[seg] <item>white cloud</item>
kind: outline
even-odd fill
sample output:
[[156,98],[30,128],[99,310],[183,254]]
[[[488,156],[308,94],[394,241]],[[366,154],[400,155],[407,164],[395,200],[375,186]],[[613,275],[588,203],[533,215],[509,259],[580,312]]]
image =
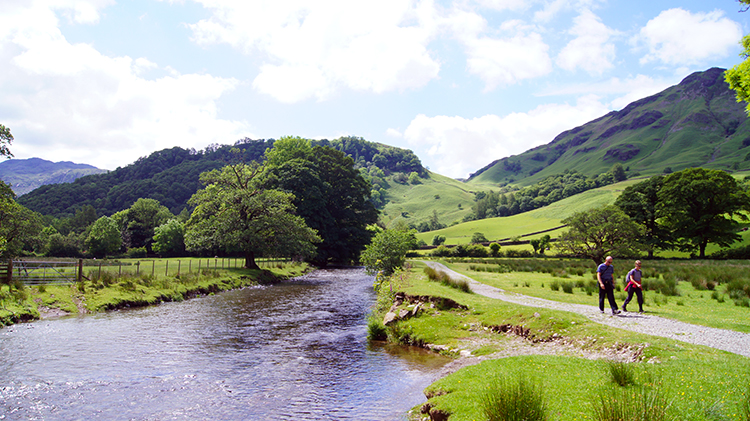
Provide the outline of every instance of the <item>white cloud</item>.
[[0,110],[4,111],[4,123],[12,128],[15,138],[13,152],[16,157],[40,157],[56,161],[65,160],[84,162],[110,169],[131,163],[145,152],[175,146],[201,148],[210,143],[238,139],[247,132],[246,123],[218,119],[217,100],[226,92],[233,90],[238,84],[237,80],[196,74],[181,75],[176,73],[157,79],[146,79],[141,75],[159,66],[145,58],[108,57],[86,44],[72,44],[65,39],[58,27],[57,13],[70,17],[75,22],[96,22],[98,9],[109,2],[51,2],[53,6],[37,3],[28,8],[17,6],[12,11],[13,19],[0,21],[4,34],[0,38],[0,62],[7,63],[0,75]]
[[574,19],[574,27],[568,32],[576,37],[562,49],[557,58],[557,65],[567,70],[572,71],[580,68],[592,75],[600,75],[606,70],[613,68],[613,61],[615,57],[615,45],[609,41],[610,37],[616,33],[601,22],[599,18],[589,10],[585,10]]
[[699,64],[711,58],[725,57],[737,46],[742,34],[740,25],[728,18],[724,17],[724,13],[719,10],[707,13],[692,13],[680,8],[675,8],[663,11],[643,27],[634,41],[637,45],[644,45],[648,51],[646,55],[641,58],[641,63],[660,62],[670,65],[690,65]]
[[[580,96],[593,95],[597,95],[613,98],[609,102],[612,109],[620,109],[632,102],[660,92],[669,87],[678,83],[682,79],[678,76],[673,79],[658,79],[640,74],[634,77],[624,78],[614,77],[601,81],[580,84],[576,84],[560,87],[550,87],[538,96],[576,95]],[[684,78],[685,73],[682,74]]]
[[417,88],[421,87],[438,76],[440,65],[429,53],[427,46],[437,31],[436,11],[431,1],[390,0],[368,3],[334,0],[312,2],[299,0],[286,2],[266,1],[238,2],[227,0],[197,0],[213,11],[212,17],[189,26],[193,31],[195,41],[203,45],[226,43],[248,54],[258,54],[262,61],[259,74],[252,84],[256,89],[283,102],[298,102],[308,98],[327,99],[343,87],[359,91],[379,93]]
[[441,174],[456,178],[463,178],[494,160],[523,152],[533,147],[548,143],[557,135],[563,131],[587,122],[610,111],[596,96],[580,97],[576,106],[564,104],[550,104],[542,105],[526,113],[520,112],[504,116],[488,115],[471,119],[458,116],[442,116],[428,117],[422,114],[415,117],[402,135],[415,149],[424,150],[434,163],[433,170]]
[[514,84],[524,80],[544,76],[552,71],[552,63],[548,53],[549,48],[535,28],[519,20],[507,20],[495,31],[501,35],[497,37],[482,36],[482,32],[487,32],[487,22],[482,16],[472,12],[454,11],[450,17],[446,19],[446,24],[455,36],[465,47],[468,72],[477,76],[485,83],[485,91],[491,91],[498,87]]

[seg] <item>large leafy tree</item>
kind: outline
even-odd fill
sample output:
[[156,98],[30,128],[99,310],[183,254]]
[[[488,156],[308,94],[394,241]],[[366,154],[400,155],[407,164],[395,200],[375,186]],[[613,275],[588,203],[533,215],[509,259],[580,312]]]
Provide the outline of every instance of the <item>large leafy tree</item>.
[[645,228],[644,237],[642,241],[646,247],[649,258],[653,257],[653,253],[656,248],[665,249],[671,248],[671,232],[659,222],[657,215],[657,206],[659,202],[658,194],[663,185],[664,176],[654,176],[640,183],[627,187],[617,199],[614,204],[621,209],[632,219]]
[[740,223],[734,218],[746,219],[745,212],[750,211],[750,196],[739,186],[734,178],[724,171],[699,168],[690,168],[685,170],[671,174],[665,178],[663,186],[659,191],[659,203],[657,209],[657,215],[678,239],[677,246],[680,250],[694,253],[697,249],[699,258],[705,257],[705,250],[708,243],[715,243],[725,248],[741,238],[737,232]]
[[604,207],[576,213],[562,221],[570,228],[560,236],[556,246],[560,251],[578,256],[591,258],[597,265],[602,263],[607,255],[620,256],[632,256],[637,254],[643,247],[640,242],[644,230],[626,215],[622,210],[615,206],[610,205]]
[[85,242],[90,254],[96,257],[104,257],[109,254],[117,252],[121,245],[122,240],[118,226],[114,219],[104,216],[95,221],[92,225],[86,238]]
[[371,232],[367,230],[367,225],[377,221],[377,212],[370,200],[371,186],[354,167],[354,160],[342,152],[327,146],[311,146],[311,141],[296,137],[287,137],[276,141],[273,148],[266,151],[266,173],[263,180],[267,187],[280,189],[294,194],[294,203],[300,216],[304,218],[308,226],[318,231],[323,240],[318,246],[314,260],[319,264],[330,262],[354,262],[371,238]]
[[275,256],[312,256],[315,251],[314,243],[320,241],[320,237],[295,212],[291,194],[277,190],[264,188],[259,181],[262,168],[259,164],[232,163],[221,170],[214,170],[201,175],[201,181],[206,187],[194,194],[188,203],[195,208],[186,226],[185,242],[187,249],[196,251],[211,250],[222,250],[228,252],[242,252],[245,256],[245,268],[258,268],[254,258],[258,255]]

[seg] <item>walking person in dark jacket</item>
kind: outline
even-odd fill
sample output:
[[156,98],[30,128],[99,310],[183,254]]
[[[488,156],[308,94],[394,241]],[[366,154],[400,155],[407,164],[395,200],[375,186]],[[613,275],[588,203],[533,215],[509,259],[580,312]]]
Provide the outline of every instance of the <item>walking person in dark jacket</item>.
[[627,275],[627,284],[625,288],[628,294],[628,295],[623,304],[623,311],[627,311],[626,307],[631,300],[634,293],[636,294],[639,306],[639,313],[643,313],[643,296],[641,280],[642,279],[641,266],[641,262],[636,259],[634,268]]
[[597,279],[600,286],[599,295],[599,307],[601,312],[604,313],[604,302],[605,296],[608,299],[613,315],[619,314],[620,312],[614,298],[614,268],[612,264],[613,260],[612,256],[607,256],[604,263],[600,264],[597,269]]

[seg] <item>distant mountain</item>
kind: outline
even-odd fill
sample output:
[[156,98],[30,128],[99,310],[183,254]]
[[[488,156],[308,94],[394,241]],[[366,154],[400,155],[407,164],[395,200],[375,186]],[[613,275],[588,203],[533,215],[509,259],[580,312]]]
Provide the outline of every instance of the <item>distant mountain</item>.
[[723,79],[724,69],[712,68],[706,71],[693,73],[679,83],[655,95],[635,101],[619,111],[613,111],[602,117],[560,134],[548,144],[534,148],[518,155],[500,159],[471,175],[467,182],[481,184],[513,183],[528,185],[551,175],[560,174],[567,170],[575,170],[588,176],[593,176],[610,170],[615,163],[620,163],[631,173],[649,175],[680,170],[690,167],[703,167],[728,170],[750,170],[750,127],[744,105],[736,102],[734,94]]
[[37,158],[28,159],[11,159],[0,162],[0,179],[11,186],[16,195],[21,196],[43,185],[69,183],[83,176],[108,172],[86,164],[78,164],[67,161],[59,162],[53,162]]

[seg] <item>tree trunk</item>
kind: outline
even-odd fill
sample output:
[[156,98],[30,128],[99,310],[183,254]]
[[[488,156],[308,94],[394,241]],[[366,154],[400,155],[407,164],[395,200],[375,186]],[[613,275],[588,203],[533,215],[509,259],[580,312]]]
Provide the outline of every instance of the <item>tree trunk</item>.
[[250,269],[260,269],[256,262],[255,261],[255,255],[253,251],[247,251],[245,254],[245,268]]
[[707,244],[707,242],[701,242],[699,246],[699,257],[700,259],[704,259],[705,257],[705,251]]

